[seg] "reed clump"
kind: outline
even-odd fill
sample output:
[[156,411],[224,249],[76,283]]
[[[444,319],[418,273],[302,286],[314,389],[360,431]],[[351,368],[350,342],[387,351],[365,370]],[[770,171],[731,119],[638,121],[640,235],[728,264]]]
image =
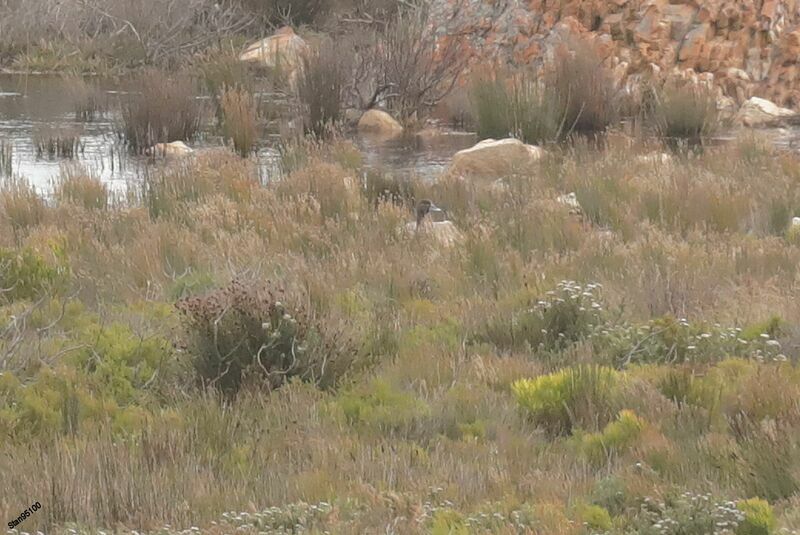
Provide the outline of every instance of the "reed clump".
[[220,104],[223,134],[226,140],[233,145],[234,150],[243,157],[250,155],[255,148],[259,136],[258,115],[258,107],[256,99],[249,93],[242,89],[229,89],[222,94]]
[[73,159],[83,154],[84,146],[81,140],[81,134],[80,130],[71,128],[59,128],[47,126],[35,131],[33,135],[33,143],[36,151],[37,157],[42,158],[46,157],[50,159],[63,158]]
[[186,141],[193,139],[200,129],[204,112],[204,105],[195,96],[195,87],[188,77],[170,76],[158,70],[148,70],[137,78],[134,84],[138,91],[129,94],[122,104],[121,123],[118,130],[120,136],[133,152],[141,153],[158,143],[166,143],[179,140]]

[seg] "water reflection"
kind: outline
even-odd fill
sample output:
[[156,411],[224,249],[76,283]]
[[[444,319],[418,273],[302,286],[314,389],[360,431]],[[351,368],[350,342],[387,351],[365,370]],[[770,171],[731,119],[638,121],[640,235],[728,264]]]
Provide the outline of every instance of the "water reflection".
[[[3,155],[0,171],[9,170],[15,175],[24,177],[42,191],[49,191],[65,159],[38,155],[34,140],[36,133],[47,129],[79,131],[82,148],[74,160],[107,183],[114,191],[124,191],[130,182],[142,176],[151,162],[145,157],[131,156],[121,144],[115,132],[120,100],[130,93],[123,82],[112,80],[91,80],[102,92],[106,101],[102,107],[108,111],[95,115],[92,120],[78,120],[69,95],[68,81],[61,77],[13,75],[0,75],[0,145]],[[434,142],[414,136],[404,136],[389,141],[353,136],[355,142],[363,153],[366,167],[430,180],[439,175],[454,153],[473,144],[474,136],[452,135]],[[264,181],[273,178],[278,172],[278,152],[276,148],[281,138],[268,128],[257,149],[259,175]],[[199,138],[190,143],[195,150],[222,146],[222,140],[216,135],[210,117]],[[274,93],[256,93],[265,102],[274,103],[278,98]]]

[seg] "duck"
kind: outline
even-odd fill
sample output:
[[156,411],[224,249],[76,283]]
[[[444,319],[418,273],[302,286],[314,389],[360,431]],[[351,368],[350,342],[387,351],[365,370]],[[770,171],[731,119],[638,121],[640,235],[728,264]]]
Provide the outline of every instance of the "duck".
[[423,199],[417,203],[415,210],[416,220],[408,224],[406,228],[410,231],[418,235],[427,235],[433,237],[441,246],[449,247],[455,244],[463,241],[463,236],[453,222],[446,219],[436,220],[432,220],[435,218],[446,218],[446,211],[438,207],[430,199]]
[[431,214],[445,214],[444,210],[438,207],[431,201],[427,199],[423,199],[417,204],[415,212],[416,212],[416,223],[415,228],[418,229],[422,224],[427,216]]

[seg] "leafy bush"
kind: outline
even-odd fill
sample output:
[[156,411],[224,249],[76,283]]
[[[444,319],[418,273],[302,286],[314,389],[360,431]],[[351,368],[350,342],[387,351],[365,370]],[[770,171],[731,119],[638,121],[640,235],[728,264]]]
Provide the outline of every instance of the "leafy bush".
[[132,151],[143,152],[158,143],[166,143],[178,140],[188,141],[194,137],[199,129],[203,111],[202,104],[195,98],[193,85],[190,79],[181,77],[171,77],[157,70],[147,70],[133,83],[139,90],[130,94],[123,103],[121,116],[122,122],[118,131]]
[[271,390],[279,387],[294,377],[323,386],[332,386],[348,369],[353,353],[349,348],[349,343],[338,333],[332,332],[299,300],[289,303],[286,291],[272,284],[248,284],[235,279],[229,285],[202,296],[186,298],[177,302],[176,306],[184,319],[185,333],[185,347],[188,351],[199,383],[204,386],[216,388],[228,395],[235,395],[247,380]]
[[740,501],[737,505],[738,509],[744,514],[744,518],[741,522],[736,530],[736,535],[770,535],[774,530],[777,523],[771,506],[767,501],[757,498],[753,498]]
[[593,428],[603,425],[611,419],[618,404],[622,377],[612,369],[596,366],[580,366],[569,368],[533,379],[523,379],[512,384],[512,390],[520,406],[532,417],[533,421],[553,434],[570,434],[576,427]]

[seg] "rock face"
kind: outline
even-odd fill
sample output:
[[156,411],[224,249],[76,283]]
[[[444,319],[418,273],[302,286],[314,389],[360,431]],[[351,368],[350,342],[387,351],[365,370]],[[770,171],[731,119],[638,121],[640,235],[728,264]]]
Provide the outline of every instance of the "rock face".
[[358,130],[362,132],[384,136],[392,136],[400,134],[404,128],[389,114],[381,110],[372,109],[365,112],[358,121]]
[[484,66],[493,62],[536,66],[552,56],[554,44],[573,38],[579,38],[590,44],[615,75],[621,86],[634,85],[643,78],[654,75],[664,78],[679,77],[711,84],[740,105],[754,95],[768,99],[783,107],[800,108],[800,2],[796,0],[568,0],[557,2],[542,0],[434,0],[435,12],[450,35],[471,35],[464,43],[464,53],[472,57],[476,66]]
[[795,112],[789,109],[779,107],[774,103],[767,100],[756,97],[752,97],[743,104],[736,117],[737,121],[746,126],[752,127],[773,126],[779,125],[787,120],[785,119],[796,116]]
[[516,139],[509,138],[500,140],[487,139],[470,148],[460,151],[454,155],[447,174],[451,176],[467,176],[496,179],[526,170],[540,160],[544,152],[541,148],[531,145],[527,145]]
[[282,27],[271,36],[251,44],[239,57],[240,61],[254,62],[273,69],[277,69],[285,73],[290,81],[296,80],[297,75],[303,64],[303,60],[309,52],[309,47],[305,41],[295,33],[291,27]]
[[170,143],[160,143],[155,145],[146,151],[146,154],[154,156],[167,157],[183,157],[194,153],[194,151],[182,141],[175,141]]

